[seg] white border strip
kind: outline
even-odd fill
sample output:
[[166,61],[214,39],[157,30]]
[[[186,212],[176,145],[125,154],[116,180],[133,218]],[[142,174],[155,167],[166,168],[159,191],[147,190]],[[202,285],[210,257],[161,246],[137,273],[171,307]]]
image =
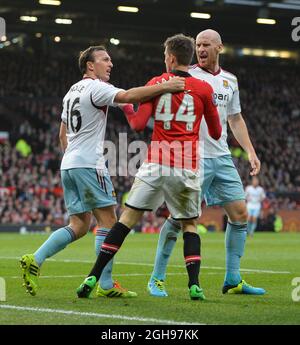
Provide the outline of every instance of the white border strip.
[[46,308],[26,307],[11,305],[4,305],[0,304],[0,309],[6,309],[24,311],[60,314],[69,315],[73,316],[73,315],[82,317],[83,316],[101,318],[116,319],[130,321],[135,321],[147,323],[169,324],[176,325],[206,325],[203,323],[179,322],[179,321],[150,318],[144,318],[113,314],[105,314],[86,312],[79,312],[70,310],[52,309]]

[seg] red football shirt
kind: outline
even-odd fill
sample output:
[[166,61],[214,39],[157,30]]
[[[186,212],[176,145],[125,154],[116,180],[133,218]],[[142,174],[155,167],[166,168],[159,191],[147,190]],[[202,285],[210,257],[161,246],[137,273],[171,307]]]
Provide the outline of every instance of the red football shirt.
[[186,72],[180,71],[173,71],[170,73],[165,73],[150,80],[146,85],[151,85],[164,82],[175,76],[186,77],[185,87],[185,91],[176,93],[166,93],[159,96],[146,103],[141,104],[137,113],[129,113],[125,111],[126,116],[132,128],[138,130],[144,129],[151,115],[154,117],[154,125],[151,143],[148,149],[148,156],[147,161],[169,166],[194,170],[198,170],[199,152],[199,132],[202,115],[205,117],[209,130],[210,135],[217,140],[221,134],[221,126],[216,104],[213,97],[213,89],[209,84],[203,81],[196,79]]

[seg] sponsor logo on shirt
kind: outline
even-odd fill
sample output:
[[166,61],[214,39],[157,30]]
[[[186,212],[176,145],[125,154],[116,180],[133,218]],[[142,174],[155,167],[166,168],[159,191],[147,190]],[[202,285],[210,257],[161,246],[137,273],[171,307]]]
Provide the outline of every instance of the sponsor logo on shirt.
[[215,100],[218,104],[221,103],[217,101],[223,101],[228,102],[229,100],[229,94],[215,93],[214,92],[213,96]]

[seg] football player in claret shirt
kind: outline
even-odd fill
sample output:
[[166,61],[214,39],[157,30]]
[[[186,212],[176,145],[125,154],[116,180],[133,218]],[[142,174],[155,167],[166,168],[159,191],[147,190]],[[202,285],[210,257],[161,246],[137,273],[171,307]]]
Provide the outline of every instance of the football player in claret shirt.
[[[93,212],[97,222],[98,229],[95,239],[96,255],[104,239],[111,227],[116,221],[115,209],[116,201],[113,186],[106,166],[103,154],[103,147],[109,106],[115,106],[119,103],[138,102],[144,101],[166,92],[184,90],[184,79],[178,78],[171,80],[167,83],[151,86],[133,88],[127,91],[116,87],[108,83],[113,65],[110,57],[104,46],[93,46],[80,53],[79,66],[83,79],[72,85],[63,100],[63,110],[61,118],[60,137],[61,144],[64,154],[61,165],[61,174],[65,203],[71,221],[68,225],[53,232],[50,236],[35,253],[22,255],[21,261],[22,275],[26,291],[35,296],[38,289],[38,278],[41,267],[45,260],[62,250],[70,243],[84,236],[88,232]],[[105,268],[101,277],[97,291],[97,296],[135,297],[136,293],[125,290],[116,282],[112,281],[112,261]]]
[[[228,217],[225,239],[226,259],[226,270],[222,289],[222,293],[261,295],[265,294],[265,289],[251,286],[242,279],[240,269],[240,264],[244,251],[247,232],[247,212],[243,184],[231,157],[230,151],[227,142],[227,122],[235,138],[248,155],[249,162],[251,167],[250,173],[251,177],[259,173],[261,165],[250,139],[247,128],[241,112],[237,77],[221,68],[219,64],[219,55],[223,48],[222,40],[218,32],[208,29],[199,33],[196,38],[196,52],[198,63],[190,67],[188,71],[194,77],[200,80],[204,80],[212,86],[222,126],[222,135],[218,141],[212,139],[208,132],[206,121],[201,122],[200,130],[202,158],[201,162],[203,174],[201,189],[201,198],[205,200],[207,206],[219,205],[223,207]],[[148,283],[149,293],[154,296],[167,297],[165,286],[166,270],[168,261],[180,232],[180,223],[169,217],[162,227],[160,232],[153,272]]]
[[127,105],[123,109],[132,128],[138,130],[144,129],[150,117],[154,116],[154,127],[151,142],[148,149],[148,156],[138,171],[120,219],[112,228],[101,247],[100,253],[93,268],[88,276],[77,290],[78,297],[88,297],[96,284],[106,263],[110,261],[119,249],[129,232],[142,218],[144,211],[154,211],[165,201],[172,217],[181,223],[183,232],[184,246],[184,256],[188,277],[189,297],[194,300],[203,300],[205,297],[199,281],[199,277],[201,257],[200,250],[201,245],[199,236],[196,230],[196,222],[199,215],[200,204],[199,199],[200,186],[199,159],[198,149],[199,143],[199,129],[202,117],[204,115],[210,135],[217,140],[221,134],[221,125],[211,86],[207,83],[194,78],[187,72],[194,53],[194,39],[180,34],[167,39],[165,43],[165,61],[167,72],[158,77],[153,78],[147,85],[161,84],[177,76],[185,77],[185,91],[173,94],[167,93],[139,106],[138,112],[134,113],[132,105]]

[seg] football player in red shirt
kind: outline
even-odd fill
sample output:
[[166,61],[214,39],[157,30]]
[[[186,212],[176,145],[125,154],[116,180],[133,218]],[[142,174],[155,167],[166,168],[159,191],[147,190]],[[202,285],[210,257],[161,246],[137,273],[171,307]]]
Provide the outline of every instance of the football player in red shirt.
[[125,208],[118,222],[113,226],[102,245],[99,256],[91,272],[77,290],[78,297],[88,297],[95,286],[105,265],[109,262],[119,249],[128,233],[142,218],[144,211],[154,211],[165,201],[173,219],[180,221],[182,225],[184,244],[184,256],[189,279],[188,283],[190,298],[194,300],[204,300],[205,296],[199,282],[199,277],[201,257],[200,252],[201,242],[196,230],[196,221],[199,215],[200,203],[199,197],[200,191],[199,152],[199,129],[202,117],[204,115],[211,136],[216,140],[221,136],[221,126],[216,104],[213,97],[213,90],[209,84],[192,77],[187,71],[193,57],[195,44],[192,38],[179,34],[167,39],[165,43],[165,61],[167,72],[158,77],[152,78],[148,85],[165,82],[171,78],[178,76],[185,78],[185,91],[172,94],[167,93],[155,98],[148,102],[140,105],[138,112],[134,112],[132,105],[127,105],[123,109],[132,128],[139,130],[144,129],[150,117],[154,115],[154,126],[151,143],[148,150],[148,157],[139,169],[127,200]]

